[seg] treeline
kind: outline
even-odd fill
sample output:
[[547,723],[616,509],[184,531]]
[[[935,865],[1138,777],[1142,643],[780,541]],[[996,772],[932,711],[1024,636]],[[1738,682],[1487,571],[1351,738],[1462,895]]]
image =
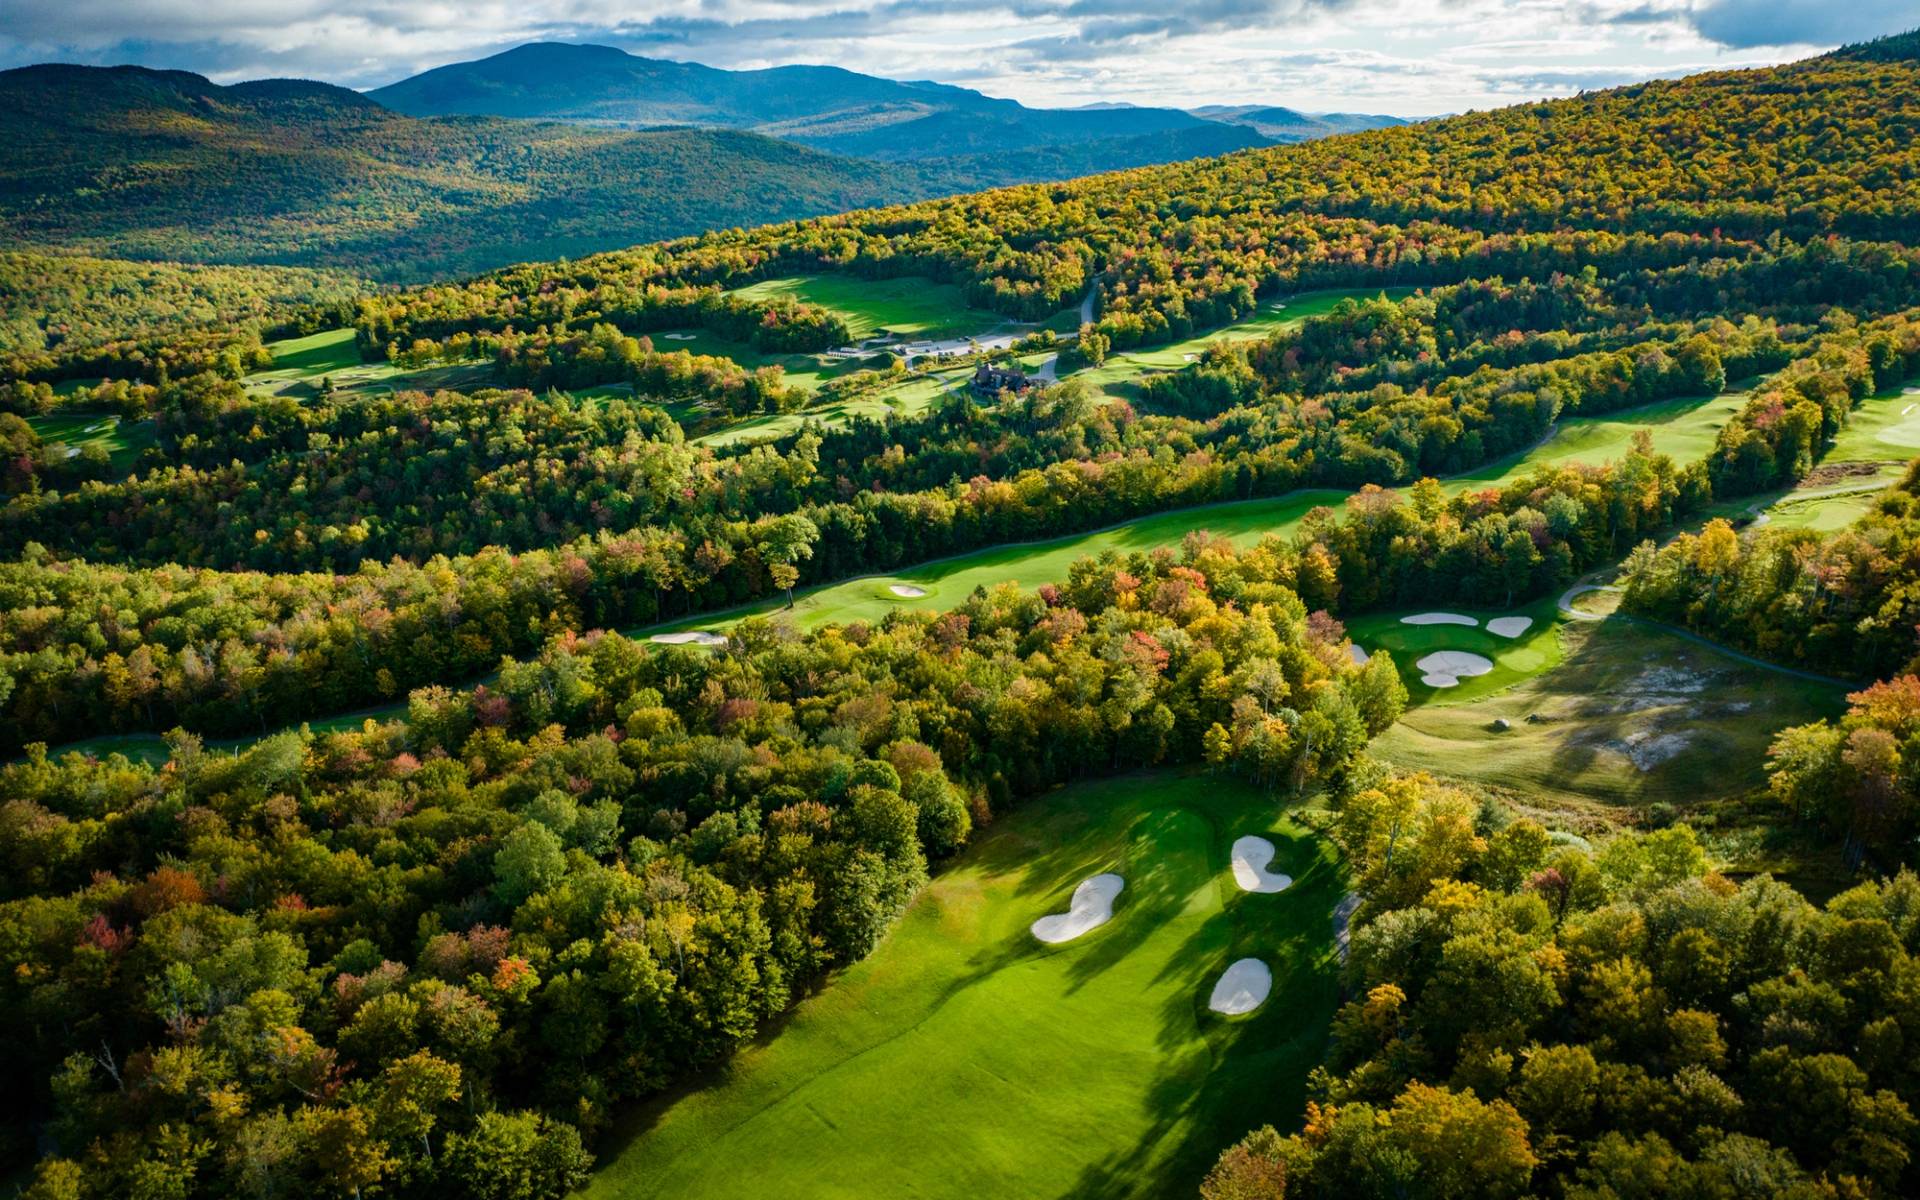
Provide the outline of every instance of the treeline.
[[1369,738],[1396,718],[1406,695],[1390,662],[1355,666],[1339,630],[1250,563],[1215,588],[1205,565],[1165,554],[1076,568],[1074,585],[1037,595],[1007,585],[944,614],[911,614],[795,639],[750,622],[721,654],[648,648],[616,636],[560,638],[483,689],[416,691],[406,721],[324,736],[277,735],[236,756],[209,754],[179,734],[167,769],[37,753],[0,770],[0,972],[10,1158],[24,1158],[43,1131],[32,1198],[348,1193],[553,1200],[580,1181],[616,1106],[726,1057],[829,969],[864,957],[924,880],[928,862],[964,844],[971,825],[1041,786],[1091,771],[1195,760],[1212,727],[1258,728],[1246,766],[1288,787],[1337,778]]
[[1920,612],[1920,477],[1911,466],[1905,478],[1877,499],[1873,510],[1852,526],[1833,533],[1764,527],[1742,537],[1724,519],[1712,522],[1698,534],[1682,534],[1664,546],[1639,548],[1625,563],[1622,579],[1626,609],[1688,628],[1722,642],[1780,662],[1851,679],[1882,678],[1914,664]]
[[1345,973],[1352,998],[1336,1015],[1328,1064],[1316,1074],[1304,1128],[1290,1137],[1265,1127],[1226,1152],[1200,1191],[1205,1200],[1294,1200],[1403,1195],[1509,1198],[1554,1194],[1584,1200],[1681,1195],[1702,1200],[1886,1198],[1912,1194],[1920,1078],[1902,1047],[1920,1031],[1909,995],[1920,974],[1920,879],[1908,872],[1857,886],[1817,908],[1791,888],[1762,876],[1739,883],[1714,872],[1687,826],[1617,836],[1596,852],[1557,842],[1545,829],[1424,777],[1357,779],[1339,803],[1333,831],[1357,872],[1361,897]]
[[[953,491],[897,496],[866,491],[849,502],[747,521],[708,522],[705,540],[662,525],[573,541],[558,549],[364,564],[353,575],[228,572],[165,567],[148,570],[52,560],[35,553],[0,567],[0,685],[14,744],[113,730],[162,729],[181,723],[203,733],[249,732],[402,695],[417,685],[478,675],[507,655],[525,655],[559,631],[645,625],[678,613],[722,607],[776,590],[776,565],[798,566],[797,579],[829,579],[1052,532],[1098,527],[1120,517],[1234,496],[1244,468],[1194,455],[1168,469],[1148,453],[1096,463],[1054,465],[1001,482],[978,481]],[[1345,524],[1316,517],[1298,545],[1278,547],[1277,575],[1319,608],[1372,606],[1410,597],[1499,604],[1550,587],[1661,527],[1703,494],[1698,475],[1644,452],[1610,466],[1543,471],[1497,491],[1472,492],[1439,504],[1436,484],[1415,489],[1413,506],[1359,496]],[[1426,542],[1417,556],[1393,549],[1409,539]]]

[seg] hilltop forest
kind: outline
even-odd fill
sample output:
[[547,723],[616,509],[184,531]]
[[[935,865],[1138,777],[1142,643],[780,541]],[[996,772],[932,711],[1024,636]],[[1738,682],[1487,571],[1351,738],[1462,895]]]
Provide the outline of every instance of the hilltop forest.
[[[1207,159],[944,198],[741,133],[632,134],[545,125],[427,124],[315,92],[128,75],[199,130],[175,163],[192,188],[154,189],[140,148],[105,179],[48,146],[37,183],[0,188],[8,228],[90,250],[283,265],[185,267],[11,254],[0,350],[0,997],[6,1157],[31,1200],[180,1196],[557,1198],[583,1185],[646,1196],[676,1187],[630,1166],[696,1110],[819,1031],[836,991],[896,974],[929,887],[975,872],[1065,785],[1208,774],[1338,853],[1340,886],[1300,865],[1301,893],[1352,899],[1300,925],[1299,995],[1324,996],[1308,1057],[1266,1109],[1201,1123],[1198,1147],[1088,1167],[1102,1194],[1282,1197],[1899,1197],[1920,1189],[1920,883],[1911,870],[1920,821],[1920,475],[1874,458],[1859,518],[1828,529],[1752,518],[1824,474],[1920,373],[1920,34],[1771,69],[1721,72]],[[1732,649],[1825,699],[1715,759],[1686,803],[1581,803],[1475,778],[1502,753],[1485,728],[1454,774],[1409,768],[1383,750],[1418,710],[1470,702],[1364,638],[1436,606],[1577,624],[1569,588],[1613,580],[1620,609],[1588,634]],[[638,137],[716,181],[771,164],[806,186],[779,212],[751,184],[734,210],[745,223],[887,199],[910,201],[378,289],[356,275],[470,270],[487,240],[532,223],[529,257],[592,249],[551,188],[577,173],[629,177]],[[1183,531],[944,594],[893,589],[885,614],[804,607],[849,580],[969,563],[1192,510]],[[1601,461],[1536,457],[1566,431],[1711,400],[1726,410],[1689,456],[1661,450],[1650,422]],[[445,180],[420,162],[442,151],[482,172],[496,203],[455,242],[396,230]],[[844,296],[892,288],[944,296],[971,321],[941,358],[868,316]],[[378,192],[364,242],[257,203],[295,173],[317,196],[347,178]],[[273,111],[310,129],[268,175],[226,174],[212,127]],[[990,360],[1036,372],[1027,391],[971,390],[963,372]],[[62,75],[7,73],[21,104],[73,105]],[[646,236],[682,229],[679,202],[626,190]],[[1113,920],[1168,903],[1145,870]],[[1290,518],[1229,533],[1210,524],[1298,502]],[[1207,1036],[1244,1048],[1269,1027],[1222,1020]]]

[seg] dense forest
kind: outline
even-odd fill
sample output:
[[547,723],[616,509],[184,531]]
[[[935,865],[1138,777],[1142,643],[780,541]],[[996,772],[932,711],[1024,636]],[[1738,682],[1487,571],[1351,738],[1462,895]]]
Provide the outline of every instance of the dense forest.
[[0,228],[14,244],[56,246],[102,256],[340,268],[387,279],[414,279],[528,258],[578,254],[725,225],[758,223],[931,194],[941,187],[915,173],[822,153],[762,136],[726,131],[624,132],[483,118],[428,120],[401,116],[348,89],[304,81],[272,80],[222,87],[186,72],[46,66],[0,71],[0,134],[14,150],[0,179]]
[[[739,230],[383,291],[334,273],[5,258],[34,282],[0,373],[0,945],[6,1155],[32,1199],[318,1195],[554,1200],[585,1182],[622,1106],[696,1079],[872,951],[933,873],[1052,784],[1152,766],[1235,775],[1313,823],[1340,849],[1354,894],[1342,999],[1302,1124],[1256,1130],[1219,1159],[1203,1197],[1896,1197],[1916,1191],[1920,764],[1920,466],[1831,535],[1727,520],[1809,476],[1864,402],[1920,376],[1920,36],[1763,71],[1723,72],[1218,159]],[[1829,718],[1779,730],[1752,806],[1769,832],[1834,849],[1845,879],[1818,903],[1774,878],[1724,871],[1691,827],[1640,807],[1593,841],[1546,826],[1524,796],[1388,767],[1367,752],[1411,699],[1391,654],[1355,654],[1351,622],[1420,605],[1508,611],[1618,566],[1626,613],[1861,684]],[[971,303],[1031,322],[1095,301],[1054,385],[714,444],[695,442],[671,412],[789,413],[813,402],[776,368],[672,349],[660,334],[692,328],[757,352],[822,351],[851,339],[849,320],[825,305],[733,295],[741,284],[798,272],[956,283]],[[868,621],[739,620],[716,647],[667,646],[622,632],[928,559],[1313,486],[1351,492],[1285,531],[1083,556],[1042,587],[1006,583]],[[1536,465],[1489,484],[1443,480],[1530,452],[1568,421],[1740,390],[1700,457],[1678,462],[1642,434],[1609,462]],[[376,363],[473,369],[488,387],[275,395],[249,384],[274,333],[340,328]],[[140,72],[132,83],[217,108],[290,110],[313,118],[312,180],[385,178],[376,224],[421,201],[404,163],[369,175],[316,90],[222,89]],[[0,191],[21,227],[102,229],[100,246],[192,257],[265,214],[235,200],[253,181],[195,142],[184,163],[237,217],[163,235]],[[1117,351],[1188,337],[1331,285],[1372,293],[1258,339],[1213,345],[1115,399],[1072,377]],[[495,214],[519,222],[548,179],[617,136],[535,125]],[[458,265],[492,234],[476,219],[466,239],[331,261]],[[164,733],[166,763],[48,749],[79,737]],[[443,135],[368,108],[359,131],[410,162]],[[76,414],[140,423],[145,441],[114,453],[69,445]],[[286,262],[314,229],[274,216],[248,245]],[[374,704],[406,709],[344,731],[273,730]],[[58,78],[11,72],[34,106],[60,106]],[[69,189],[77,159],[51,154],[34,168]],[[145,186],[126,175],[101,192],[109,207]]]

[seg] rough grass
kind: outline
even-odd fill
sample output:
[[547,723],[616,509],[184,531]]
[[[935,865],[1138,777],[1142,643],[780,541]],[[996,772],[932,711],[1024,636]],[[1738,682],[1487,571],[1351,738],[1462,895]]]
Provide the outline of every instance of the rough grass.
[[[1681,814],[1703,801],[1732,796],[1763,786],[1765,751],[1778,729],[1836,714],[1844,708],[1844,688],[1802,680],[1736,660],[1713,648],[1622,617],[1594,621],[1565,621],[1554,627],[1558,662],[1508,681],[1453,700],[1412,704],[1400,723],[1376,740],[1373,753],[1393,764],[1513,789],[1574,819],[1601,827],[1636,820],[1651,805],[1666,805]],[[1495,732],[1496,718],[1509,720],[1511,730]]]
[[[1299,1120],[1306,1072],[1318,1062],[1337,993],[1329,912],[1346,887],[1332,850],[1283,817],[1270,798],[1222,777],[1157,772],[1071,787],[1038,799],[988,828],[922,895],[873,955],[801,1005],[778,1034],[747,1047],[724,1073],[638,1112],[609,1146],[588,1198],[779,1196],[785,1198],[911,1196],[934,1200],[1007,1195],[1010,1179],[1021,1197],[1153,1197],[1191,1194],[1220,1148],[1254,1126]],[[1062,909],[1080,879],[1114,869],[1127,880],[1112,922],[1071,943],[1043,948],[1026,930],[1033,918]],[[1275,969],[1274,994],[1260,1011],[1229,1021],[1205,1008],[1215,977],[1240,956],[1260,956]],[[1227,869],[1230,842],[1248,832],[1271,837],[1294,887],[1276,895],[1241,894]]]
[[785,297],[831,309],[842,317],[857,340],[872,337],[879,329],[909,337],[964,336],[1009,325],[1009,320],[1000,314],[967,305],[961,288],[920,277],[869,280],[846,275],[822,274],[785,277],[760,281],[732,293],[748,299],[762,300]]

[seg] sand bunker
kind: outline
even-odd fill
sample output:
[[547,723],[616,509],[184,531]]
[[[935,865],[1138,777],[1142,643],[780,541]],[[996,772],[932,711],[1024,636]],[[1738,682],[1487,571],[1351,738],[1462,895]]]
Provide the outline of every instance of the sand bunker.
[[1418,626],[1446,624],[1473,627],[1479,626],[1477,619],[1459,614],[1444,612],[1427,612],[1403,617],[1401,623]]
[[1486,624],[1487,630],[1502,637],[1515,638],[1524,633],[1533,623],[1532,617],[1510,616],[1491,619]]
[[1067,913],[1050,914],[1035,920],[1030,927],[1034,936],[1043,942],[1057,944],[1073,940],[1111,920],[1114,899],[1123,891],[1124,881],[1119,874],[1102,872],[1083,881],[1074,890]]
[[670,332],[662,335],[666,340],[687,341],[696,340],[697,334],[682,332]]
[[1370,660],[1370,654],[1357,644],[1349,643],[1349,652],[1354,662],[1358,665],[1366,665]]
[[1228,1015],[1239,1015],[1252,1012],[1264,1003],[1272,989],[1272,971],[1263,961],[1252,958],[1243,958],[1232,963],[1216,982],[1208,1005],[1213,1011]]
[[1257,836],[1244,836],[1237,839],[1231,847],[1232,870],[1236,881],[1243,891],[1268,894],[1281,892],[1292,885],[1291,876],[1267,870],[1277,851],[1269,839]]
[[919,598],[927,595],[926,590],[917,586],[902,584],[892,584],[888,589],[893,595],[905,598]]
[[1432,688],[1447,688],[1457,686],[1461,678],[1488,674],[1493,668],[1493,662],[1481,655],[1462,651],[1438,651],[1419,659],[1415,665],[1423,672],[1422,681]]
[[653,635],[650,640],[656,643],[671,645],[693,645],[713,647],[726,645],[727,639],[722,635],[701,631],[682,632]]

